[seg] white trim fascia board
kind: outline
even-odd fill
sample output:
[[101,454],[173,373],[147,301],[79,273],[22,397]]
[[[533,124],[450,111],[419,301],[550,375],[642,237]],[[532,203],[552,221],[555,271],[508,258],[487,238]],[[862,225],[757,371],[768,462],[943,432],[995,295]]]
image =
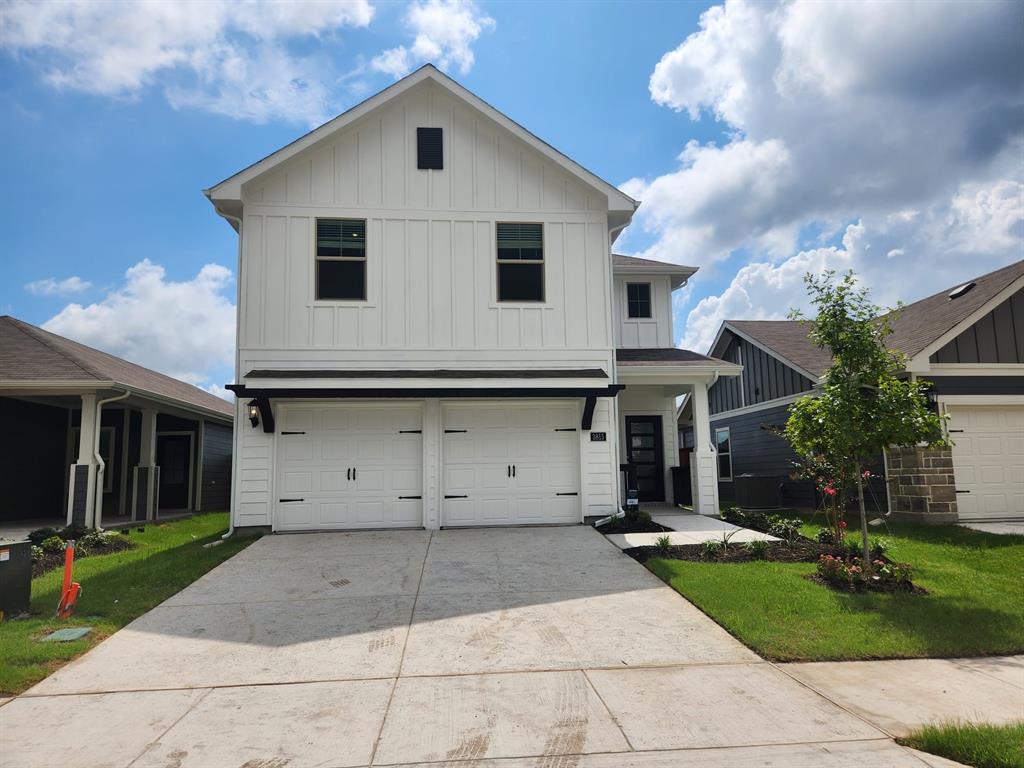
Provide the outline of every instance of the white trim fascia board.
[[671,291],[675,291],[685,285],[692,276],[697,272],[697,268],[671,265],[665,267],[641,266],[613,266],[613,276],[618,277],[658,277],[667,276],[671,278],[680,278],[670,280]]
[[361,118],[422,82],[429,79],[476,109],[556,164],[607,196],[609,211],[623,211],[631,215],[640,206],[638,202],[554,148],[431,65],[427,64],[366,100],[254,164],[203,191],[210,200],[237,200],[241,198],[241,186],[251,180],[293,157],[339,130]]
[[934,364],[926,371],[917,372],[926,378],[948,376],[982,376],[986,377],[995,376],[1024,376],[1024,364]]
[[142,399],[162,403],[193,414],[200,414],[227,424],[233,424],[234,420],[233,416],[222,412],[161,395],[126,385],[118,385],[130,389],[133,395],[137,395]]
[[906,370],[916,373],[921,373],[929,371],[929,357],[987,314],[1014,294],[1024,286],[1024,274],[1011,282],[987,302],[920,351],[915,355],[907,360]]
[[986,406],[1015,405],[1024,405],[1024,395],[941,395],[937,398],[940,405],[969,405]]
[[723,328],[727,326],[731,332],[758,348],[799,373],[815,383],[821,383],[822,376],[815,375],[759,342],[748,335],[729,325],[728,321],[724,321]]
[[771,409],[772,408],[793,403],[805,396],[815,396],[815,390],[808,391],[775,399],[752,405],[713,414],[709,417],[712,422],[719,420],[743,415]]
[[318,389],[392,389],[396,390],[439,389],[479,389],[483,393],[491,389],[527,388],[578,389],[608,386],[609,380],[604,378],[503,378],[495,379],[473,378],[423,378],[390,378],[339,378],[310,380],[305,378],[291,379],[283,378],[279,379],[261,378],[246,380],[246,387],[254,390],[263,389],[296,389],[309,390],[312,396]]
[[702,383],[716,376],[738,376],[742,371],[741,367],[733,364],[725,363],[710,365],[700,365],[674,366],[616,364],[617,380],[621,381],[650,379],[652,383],[663,383],[667,381],[682,383]]

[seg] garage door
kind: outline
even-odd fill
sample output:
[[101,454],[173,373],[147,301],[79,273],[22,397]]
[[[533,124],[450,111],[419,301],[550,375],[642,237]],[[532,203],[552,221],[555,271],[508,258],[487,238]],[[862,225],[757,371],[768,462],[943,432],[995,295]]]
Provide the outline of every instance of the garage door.
[[579,409],[575,403],[528,402],[523,404],[454,404],[444,406],[442,414],[443,499],[441,525],[448,526],[548,524],[580,522]]
[[962,520],[997,518],[1024,517],[1024,406],[986,406],[948,405],[947,410],[950,416],[948,426],[950,437],[954,442],[952,449],[959,515]]
[[275,531],[409,527],[422,527],[422,410],[419,405],[287,405],[282,408],[278,421]]

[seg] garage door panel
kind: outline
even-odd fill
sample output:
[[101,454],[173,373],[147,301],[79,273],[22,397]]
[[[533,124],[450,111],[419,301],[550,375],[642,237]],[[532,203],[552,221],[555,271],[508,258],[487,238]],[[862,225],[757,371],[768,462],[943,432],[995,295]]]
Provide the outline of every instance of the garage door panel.
[[1024,406],[989,406],[952,404],[948,406],[950,436],[953,440],[952,450],[959,516],[964,520],[1000,517],[1024,517],[1024,417]]
[[[396,425],[417,431],[423,421],[420,407],[318,404],[284,407],[280,422],[294,428],[281,431],[301,434],[278,435],[278,458],[279,498],[302,497],[302,503],[277,502],[275,528],[279,530],[303,530],[411,526],[422,526],[422,440],[418,432],[400,434]],[[399,499],[399,495],[418,497],[414,499]]]
[[[563,403],[533,402],[498,406],[479,404],[445,404],[442,412],[443,432],[444,495],[467,495],[467,499],[444,499],[441,522],[443,526],[559,523],[580,522],[579,496],[557,496],[558,492],[579,494],[579,460],[578,405]],[[515,476],[509,477],[509,465],[515,465]]]

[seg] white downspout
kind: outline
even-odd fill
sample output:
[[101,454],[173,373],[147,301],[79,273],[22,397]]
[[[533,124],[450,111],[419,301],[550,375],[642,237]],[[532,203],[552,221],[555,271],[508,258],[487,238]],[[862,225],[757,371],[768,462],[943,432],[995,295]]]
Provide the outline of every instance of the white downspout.
[[99,451],[100,437],[102,433],[101,415],[103,405],[125,399],[131,395],[131,391],[127,389],[120,394],[113,397],[97,401],[95,421],[96,425],[93,452],[94,459],[97,463],[97,475],[95,491],[93,521],[94,527],[98,530],[102,530],[103,477],[105,470],[105,463]]
[[[238,370],[239,320],[241,290],[240,275],[242,252],[242,234],[243,222],[241,218],[223,212],[217,209],[215,204],[215,211],[223,218],[237,225],[238,236],[236,262],[236,283],[237,287],[236,312],[236,377]],[[238,426],[233,420],[232,451],[231,478],[230,494],[231,502],[229,510],[229,527],[226,533],[221,536],[219,540],[206,546],[214,546],[220,542],[229,538],[234,535],[235,528],[234,521],[234,506],[237,502],[236,486],[237,464],[238,458],[235,454],[235,438]],[[237,417],[237,394],[236,396],[236,419]]]

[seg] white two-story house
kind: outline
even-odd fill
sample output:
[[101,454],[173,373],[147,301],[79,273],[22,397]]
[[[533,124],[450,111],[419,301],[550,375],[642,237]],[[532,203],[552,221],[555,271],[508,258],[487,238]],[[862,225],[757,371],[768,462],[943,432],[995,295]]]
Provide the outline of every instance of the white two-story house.
[[[740,366],[673,348],[671,294],[696,271],[688,267],[612,255],[612,245],[640,205],[428,65],[303,137],[206,191],[207,197],[238,233],[238,328],[233,493],[232,525],[278,531],[578,523],[617,511],[623,493],[620,464],[634,463],[642,501],[672,500],[671,467],[679,463],[674,400],[690,391],[700,435],[709,435],[707,389],[719,376],[738,374]],[[693,493],[697,511],[717,514],[715,464],[711,441],[701,441],[694,451]]]

